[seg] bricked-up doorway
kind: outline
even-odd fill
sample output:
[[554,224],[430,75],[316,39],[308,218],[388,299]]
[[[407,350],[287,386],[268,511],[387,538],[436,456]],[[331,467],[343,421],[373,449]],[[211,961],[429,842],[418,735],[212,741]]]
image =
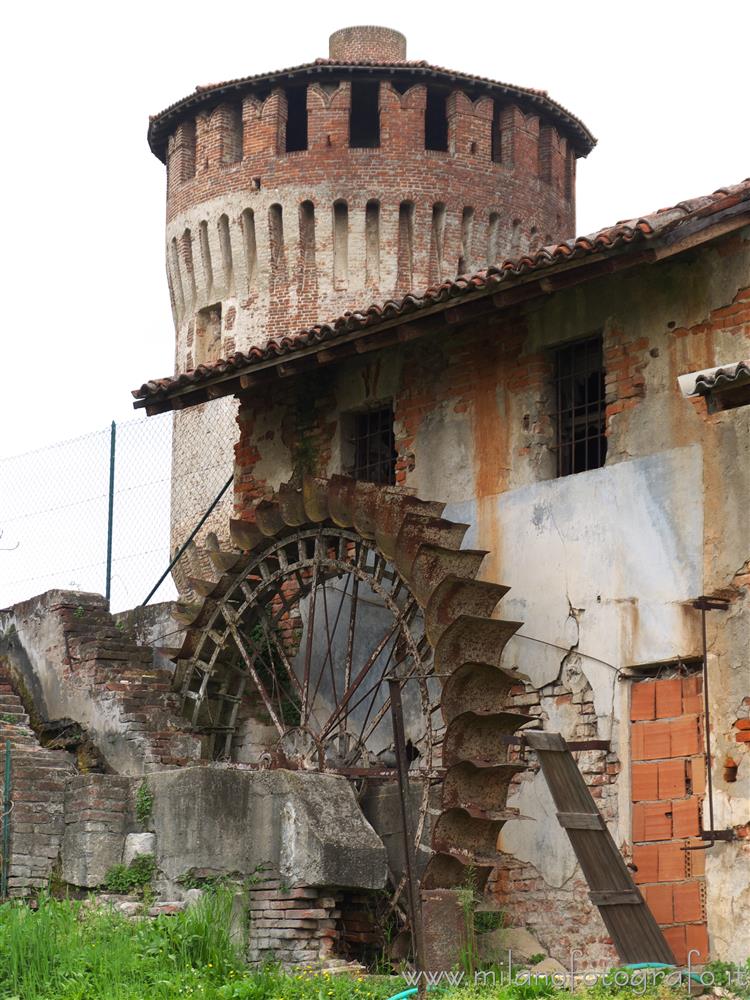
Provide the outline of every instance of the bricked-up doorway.
[[633,862],[637,869],[634,877],[674,953],[678,963],[685,963],[689,949],[699,950],[700,958],[693,958],[693,964],[701,964],[709,959],[705,907],[705,850],[685,851],[684,847],[700,845],[702,802],[705,790],[705,766],[702,687],[702,677],[697,674],[667,679],[637,681],[632,685],[631,706],[631,778]]

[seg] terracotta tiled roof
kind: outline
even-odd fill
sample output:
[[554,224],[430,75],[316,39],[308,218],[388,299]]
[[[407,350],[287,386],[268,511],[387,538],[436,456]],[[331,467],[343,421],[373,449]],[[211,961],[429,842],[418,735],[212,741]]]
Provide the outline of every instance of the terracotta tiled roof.
[[231,374],[239,374],[267,361],[296,353],[359,331],[374,329],[428,309],[435,310],[471,296],[493,293],[506,285],[529,275],[546,275],[577,259],[595,259],[610,251],[654,240],[665,240],[689,227],[692,231],[709,227],[720,213],[735,211],[741,219],[750,212],[750,177],[739,184],[719,189],[711,195],[683,201],[677,205],[640,218],[621,222],[588,235],[545,247],[535,253],[504,260],[473,275],[463,275],[433,287],[421,294],[412,293],[397,301],[390,300],[381,305],[374,304],[365,310],[348,312],[331,323],[319,324],[218,361],[175,376],[148,381],[132,392],[138,406],[166,399],[172,394],[191,387],[195,389]]
[[596,140],[584,123],[561,105],[549,97],[546,91],[518,86],[429,64],[425,61],[381,62],[363,61],[351,62],[327,59],[318,59],[313,62],[283,69],[198,87],[195,92],[167,107],[149,119],[148,138],[151,151],[164,162],[166,157],[166,143],[168,135],[182,118],[231,95],[235,98],[260,86],[274,86],[289,83],[292,77],[330,76],[337,72],[352,73],[361,68],[366,71],[379,69],[389,71],[392,75],[413,76],[416,84],[422,76],[433,82],[445,83],[498,93],[511,100],[516,99],[526,105],[544,109],[560,126],[563,132],[570,136],[579,152],[585,155],[595,146]]

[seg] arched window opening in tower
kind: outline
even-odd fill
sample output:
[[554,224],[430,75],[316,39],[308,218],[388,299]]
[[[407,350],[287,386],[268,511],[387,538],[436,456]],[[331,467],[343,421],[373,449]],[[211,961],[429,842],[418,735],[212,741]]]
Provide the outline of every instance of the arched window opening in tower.
[[217,303],[197,311],[195,325],[195,336],[194,359],[195,367],[213,362],[219,359],[221,354],[222,308],[221,303]]
[[491,157],[493,162],[502,163],[503,159],[502,141],[503,137],[501,122],[501,108],[496,100],[493,104],[493,115],[491,127]]
[[397,283],[400,290],[411,290],[413,282],[413,247],[414,215],[415,207],[413,201],[402,201],[399,207],[398,250],[397,266],[398,270]]
[[375,148],[380,146],[379,82],[360,82],[356,81],[351,84],[350,131],[350,148]]
[[196,134],[195,123],[191,121],[185,121],[180,124],[176,133],[176,145],[174,154],[177,158],[178,169],[177,173],[180,183],[195,177],[196,163]]
[[380,283],[380,203],[376,200],[369,200],[366,205],[365,217],[366,267],[366,281],[369,286],[379,287]]
[[243,126],[241,110],[238,106],[227,106],[222,109],[222,163],[227,164],[238,162],[242,159],[243,143]]
[[180,317],[184,313],[185,303],[180,264],[178,243],[175,236],[170,243],[170,257],[173,291],[174,289],[176,308]]
[[487,266],[492,265],[497,263],[501,256],[500,249],[500,215],[496,212],[492,212],[489,217],[487,253]]
[[333,241],[334,257],[333,262],[334,284],[335,288],[341,289],[346,287],[348,275],[348,207],[346,202],[338,199],[333,206]]
[[458,263],[458,273],[463,274],[471,270],[473,264],[472,255],[473,228],[474,226],[474,211],[473,207],[468,206],[463,209],[461,228],[461,252]]
[[283,213],[281,204],[276,203],[269,206],[269,232],[271,272],[272,278],[275,277],[282,263],[283,257],[284,242],[283,221]]
[[211,298],[213,294],[213,287],[214,281],[208,230],[208,224],[205,220],[200,223],[199,230],[199,243],[204,279],[204,293],[206,298]]
[[567,201],[571,201],[573,197],[576,163],[575,154],[572,146],[568,145],[566,153],[565,166],[564,191],[565,197]]
[[315,210],[312,201],[306,200],[301,203],[299,207],[300,258],[303,271],[307,274],[312,272],[315,267]]
[[511,256],[514,256],[520,253],[521,247],[521,223],[519,219],[515,219],[512,224],[510,251]]
[[241,224],[245,257],[246,281],[248,293],[254,287],[257,273],[257,247],[254,212],[248,208],[243,211],[241,217]]
[[192,235],[190,229],[186,227],[180,239],[180,255],[183,262],[189,288],[190,302],[195,304],[196,296],[196,285],[194,269],[192,246]]
[[224,275],[224,283],[228,295],[233,292],[234,285],[233,260],[228,215],[222,214],[218,221],[218,228],[220,248]]
[[437,281],[441,281],[443,277],[444,253],[446,214],[446,207],[444,203],[438,202],[433,205],[432,214],[431,236],[432,238],[432,252],[434,256],[435,272],[434,276]]
[[286,91],[287,107],[287,114],[285,148],[286,152],[291,152],[307,150],[308,146],[308,124],[307,101],[307,86],[288,87]]
[[425,148],[430,150],[443,151],[448,151],[448,127],[446,101],[446,95],[432,88],[428,87],[425,112]]
[[540,130],[539,147],[539,173],[542,180],[549,183],[552,178],[552,159],[553,155],[555,130],[550,125],[543,125]]

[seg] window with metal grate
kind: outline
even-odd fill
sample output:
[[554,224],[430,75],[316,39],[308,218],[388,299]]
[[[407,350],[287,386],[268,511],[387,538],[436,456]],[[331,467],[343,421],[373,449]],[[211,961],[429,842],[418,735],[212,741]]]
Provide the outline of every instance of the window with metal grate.
[[601,334],[559,348],[555,353],[556,410],[555,415],[557,434],[556,442],[558,475],[563,476],[602,467],[605,463],[607,444],[605,432],[605,385]]
[[389,405],[353,414],[353,477],[360,480],[391,485],[395,483],[395,471],[396,453],[393,427],[394,419],[393,406]]

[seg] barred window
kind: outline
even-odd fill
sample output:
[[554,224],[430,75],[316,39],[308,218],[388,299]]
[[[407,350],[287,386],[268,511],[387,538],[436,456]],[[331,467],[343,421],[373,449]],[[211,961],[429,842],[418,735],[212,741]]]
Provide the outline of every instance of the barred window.
[[393,406],[389,405],[353,414],[353,477],[360,480],[391,485],[395,483],[395,469],[396,453],[393,427],[394,419]]
[[602,467],[605,462],[607,443],[605,432],[605,394],[602,337],[598,335],[560,348],[555,353],[557,454],[558,476],[564,476]]

